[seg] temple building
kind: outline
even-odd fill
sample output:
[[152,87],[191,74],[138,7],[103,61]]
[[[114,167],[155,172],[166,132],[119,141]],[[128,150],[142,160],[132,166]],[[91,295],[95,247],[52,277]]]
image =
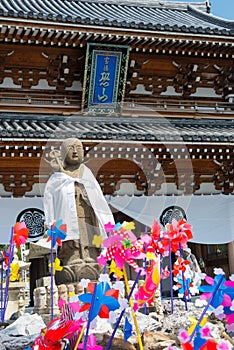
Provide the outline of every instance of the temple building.
[[43,209],[40,203],[46,183],[51,173],[49,162],[50,151],[58,148],[62,140],[69,137],[78,137],[84,145],[86,162],[96,177],[118,220],[129,218],[136,220],[138,227],[143,230],[149,228],[153,219],[158,219],[163,226],[173,218],[185,217],[194,226],[194,239],[190,247],[204,263],[209,274],[214,266],[222,267],[227,273],[234,273],[234,220],[232,211],[234,200],[234,159],[233,155],[234,135],[234,22],[214,16],[209,1],[193,2],[175,2],[159,0],[44,0],[31,1],[23,0],[1,0],[0,7],[0,195],[1,206],[8,214],[3,214],[1,232],[7,230],[7,216],[15,221],[27,217],[30,227],[30,240],[36,240],[43,235]]

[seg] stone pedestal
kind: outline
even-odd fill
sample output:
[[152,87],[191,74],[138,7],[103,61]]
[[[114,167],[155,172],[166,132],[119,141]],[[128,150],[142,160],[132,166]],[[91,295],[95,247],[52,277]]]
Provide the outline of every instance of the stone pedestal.
[[99,265],[95,262],[90,262],[88,263],[84,261],[80,261],[79,265],[77,263],[65,266],[63,266],[63,270],[61,271],[57,271],[55,276],[56,284],[56,285],[65,284],[71,284],[78,283],[82,278],[87,279],[89,279],[93,281],[98,280],[100,273],[101,270]]
[[10,317],[15,313],[20,312],[25,312],[25,294],[24,296],[26,284],[23,282],[13,282],[9,284],[8,293],[8,299],[5,317],[6,320],[11,318]]

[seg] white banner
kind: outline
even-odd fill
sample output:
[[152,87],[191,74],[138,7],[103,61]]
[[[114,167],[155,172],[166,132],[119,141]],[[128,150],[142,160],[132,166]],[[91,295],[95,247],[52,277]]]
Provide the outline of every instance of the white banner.
[[44,220],[43,203],[43,199],[39,197],[35,197],[33,198],[0,198],[0,213],[1,217],[0,222],[0,244],[8,244],[10,239],[11,229],[17,221],[25,221],[26,225],[30,229],[29,236],[29,241],[36,241],[41,238],[42,238],[44,229]]
[[160,218],[165,220],[170,216],[170,212],[174,210],[169,208],[175,206],[177,207],[173,214],[176,217],[180,212],[184,212],[186,216],[187,222],[193,226],[193,238],[191,241],[196,243],[211,244],[222,244],[234,241],[234,195],[224,196],[226,195],[212,195],[190,196],[138,196],[126,196],[107,197],[108,202],[116,209],[147,226],[151,227],[154,220],[160,222]]
[[[184,211],[187,220],[193,227],[193,234],[194,238],[190,241],[197,243],[216,244],[228,243],[234,240],[234,196],[216,195],[188,196],[128,196],[126,195],[114,197],[106,196],[107,201],[114,208],[124,213],[145,225],[150,227],[155,219],[160,222],[160,218],[166,220],[170,214],[170,207],[175,206],[180,208],[173,209],[173,215],[179,215],[180,212]],[[44,226],[43,198],[37,197],[32,198],[0,198],[1,219],[0,222],[0,244],[4,244],[9,243],[11,228],[17,221],[25,221],[27,226],[30,230],[29,241],[36,241],[43,236]]]

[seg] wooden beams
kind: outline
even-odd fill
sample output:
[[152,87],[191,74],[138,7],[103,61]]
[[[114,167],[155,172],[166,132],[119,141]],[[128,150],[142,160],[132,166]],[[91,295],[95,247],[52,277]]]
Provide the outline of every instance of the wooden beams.
[[[201,185],[206,184],[211,184],[218,193],[229,194],[233,193],[234,189],[233,162],[233,148],[221,146],[214,147],[210,146],[204,147],[196,145],[179,146],[147,145],[143,146],[131,145],[113,146],[113,150],[107,147],[103,144],[96,145],[92,143],[88,144],[84,143],[86,162],[98,180],[104,193],[112,195],[118,191],[122,183],[132,183],[141,194],[151,195],[161,191],[163,185],[168,184],[175,184],[178,194],[190,194],[195,193],[201,189]],[[6,192],[15,196],[22,196],[31,191],[34,184],[39,183],[45,184],[51,172],[49,164],[46,160],[49,156],[49,151],[52,147],[35,141],[27,146],[21,142],[11,142],[5,145],[0,143],[1,162],[0,167],[1,181]]]
[[178,39],[178,34],[160,32],[147,30],[147,35],[142,31],[137,30],[133,31],[129,29],[122,30],[118,28],[110,27],[106,31],[106,28],[91,27],[75,26],[51,25],[40,23],[40,26],[28,23],[27,27],[16,24],[3,21],[0,27],[0,42],[10,43],[33,44],[35,45],[67,47],[82,46],[86,45],[87,41],[98,42],[102,41],[108,43],[110,40],[131,46],[132,50],[147,52],[158,52],[170,54],[197,55],[216,57],[220,55],[225,58],[231,58],[234,53],[233,38],[223,37],[221,42],[219,37],[195,34],[195,35],[180,33]]

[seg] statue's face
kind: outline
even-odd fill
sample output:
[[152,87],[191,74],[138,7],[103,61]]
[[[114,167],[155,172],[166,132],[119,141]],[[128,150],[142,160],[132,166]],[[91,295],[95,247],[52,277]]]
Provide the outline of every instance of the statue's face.
[[74,143],[67,145],[66,150],[65,160],[66,164],[70,165],[74,165],[79,164],[83,161],[84,154],[83,156],[83,148],[81,143],[77,140],[78,141],[74,141]]

